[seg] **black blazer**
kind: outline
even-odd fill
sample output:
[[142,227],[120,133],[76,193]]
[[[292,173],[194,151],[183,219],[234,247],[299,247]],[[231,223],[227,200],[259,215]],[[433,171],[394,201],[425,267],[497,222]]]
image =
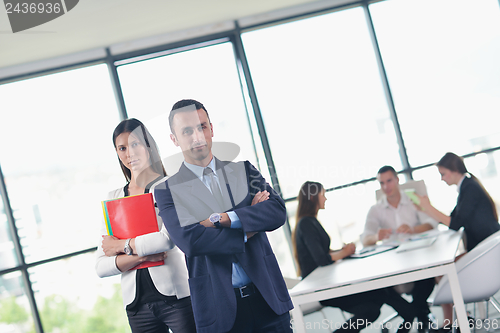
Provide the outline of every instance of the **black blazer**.
[[479,184],[474,179],[466,177],[462,182],[457,200],[457,204],[451,214],[450,229],[457,230],[463,226],[466,237],[466,243],[467,251],[469,251],[486,238],[500,229],[500,225],[494,216],[492,206],[486,194]]
[[[274,312],[279,315],[288,312],[293,306],[276,259],[265,232],[272,231],[282,226],[286,219],[286,211],[284,201],[266,182],[257,169],[247,161],[235,163],[216,161],[216,166],[226,207],[223,211],[232,210],[238,215],[244,229],[218,228],[206,228],[197,223],[209,217],[212,212],[219,212],[217,203],[203,183],[183,164],[178,173],[171,177],[164,183],[155,187],[155,196],[160,215],[173,241],[186,255],[192,304],[198,333],[209,332],[227,332],[234,326],[237,308],[235,294],[232,284],[232,263],[234,255]],[[261,190],[266,190],[270,193],[269,200],[251,206],[251,202],[255,194]],[[234,210],[227,196],[227,190],[224,179],[219,172],[219,168],[224,168],[235,203]],[[245,243],[244,232],[258,232]]]
[[320,223],[315,217],[306,216],[301,218],[297,224],[295,238],[299,264],[301,270],[301,274],[303,278],[310,274],[313,270],[319,266],[323,266],[331,264],[333,262],[329,253],[330,249],[330,238],[329,236]]

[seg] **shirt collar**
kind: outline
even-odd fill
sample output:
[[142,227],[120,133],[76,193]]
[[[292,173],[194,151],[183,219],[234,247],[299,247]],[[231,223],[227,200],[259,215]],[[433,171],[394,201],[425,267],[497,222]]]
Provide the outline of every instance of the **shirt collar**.
[[461,193],[460,192],[461,185],[463,181],[466,176],[466,175],[465,173],[459,182],[458,181],[457,188],[457,192]]
[[[398,205],[398,207],[401,205],[405,205],[409,203],[410,203],[410,199],[408,197],[404,192],[400,190],[400,197],[401,195],[400,201]],[[381,201],[384,208],[386,208],[393,207],[388,203],[387,196],[384,194]]]
[[[190,170],[202,181],[203,181],[203,170],[206,168],[197,165],[191,164],[185,161],[184,160],[184,165]],[[215,160],[213,157],[212,159],[207,166],[211,168],[216,176],[215,165]]]

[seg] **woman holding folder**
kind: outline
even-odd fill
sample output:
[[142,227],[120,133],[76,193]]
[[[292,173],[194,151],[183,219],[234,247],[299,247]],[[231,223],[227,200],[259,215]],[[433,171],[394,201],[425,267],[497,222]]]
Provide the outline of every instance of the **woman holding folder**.
[[[343,246],[339,251],[330,250],[330,237],[317,219],[318,210],[325,208],[326,196],[322,184],[315,182],[307,181],[302,185],[298,196],[297,223],[292,235],[295,257],[299,267],[299,274],[304,278],[319,266],[324,266],[332,264],[336,261],[347,257],[355,252],[355,245],[351,243]],[[416,313],[410,304],[405,300],[392,288],[384,288],[321,301],[321,305],[337,307],[354,315],[348,321],[335,327],[341,327],[335,332],[345,332],[356,333],[374,322],[379,317],[381,306],[386,303],[395,309],[405,321],[398,327],[397,333],[407,332],[411,329],[412,323]]]
[[[158,231],[127,239],[121,239],[107,235],[105,222],[103,221],[101,231],[102,238],[98,245],[96,264],[97,274],[102,277],[120,274],[123,299],[132,332],[168,332],[169,328],[175,333],[188,333],[196,331],[192,310],[188,282],[188,276],[183,253],[174,245],[167,232],[161,219],[156,213]],[[120,166],[127,182],[125,186],[109,193],[108,200],[147,193],[152,186],[164,178],[166,174],[155,142],[146,128],[139,120],[131,118],[120,122],[113,132],[113,141],[118,157]],[[157,263],[161,261],[160,265],[139,269],[133,268],[146,261]]]

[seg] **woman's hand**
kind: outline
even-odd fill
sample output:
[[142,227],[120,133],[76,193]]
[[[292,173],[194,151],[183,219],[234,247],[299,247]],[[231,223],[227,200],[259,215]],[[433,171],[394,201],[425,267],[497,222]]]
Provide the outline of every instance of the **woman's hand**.
[[330,252],[329,253],[332,261],[336,261],[344,258],[349,256],[355,252],[356,248],[354,243],[348,243],[350,244],[345,244],[341,250],[335,251],[330,250]]
[[124,248],[124,240],[121,240],[114,236],[104,235],[103,234],[102,244],[102,248],[105,255],[111,257],[125,252],[123,250]]
[[147,261],[156,262],[165,260],[167,258],[168,254],[167,252],[163,252],[155,254],[154,254],[142,257],[143,261]]
[[344,245],[341,251],[345,254],[345,257],[349,256],[355,253],[356,247],[354,243],[349,243]]
[[251,205],[252,206],[258,203],[268,200],[270,195],[268,191],[264,190],[265,191],[261,191],[257,192],[252,200]]
[[429,211],[432,206],[428,197],[429,196],[421,196],[417,194],[414,194],[419,198],[420,202],[420,205],[418,205],[414,204],[417,209],[421,211]]

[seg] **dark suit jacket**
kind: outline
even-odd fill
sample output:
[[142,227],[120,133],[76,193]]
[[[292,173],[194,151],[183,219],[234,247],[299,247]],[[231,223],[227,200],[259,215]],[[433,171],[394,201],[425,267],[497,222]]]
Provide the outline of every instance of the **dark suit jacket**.
[[[179,248],[186,254],[192,303],[198,333],[209,332],[227,332],[232,328],[236,315],[236,298],[232,283],[232,261],[235,256],[249,277],[256,286],[273,311],[279,315],[289,311],[293,306],[276,259],[270,245],[265,232],[275,230],[284,224],[286,217],[285,203],[279,196],[265,181],[259,172],[248,161],[237,163],[216,161],[216,167],[224,197],[225,205],[229,203],[224,211],[231,210],[237,213],[244,229],[219,228],[206,228],[196,223],[205,219],[213,212],[219,212],[217,203],[203,183],[183,164],[177,173],[155,189],[155,196],[160,215],[171,237]],[[259,190],[266,190],[271,194],[268,200],[251,207],[252,198]],[[226,172],[227,178],[236,206],[232,209],[224,179],[219,170],[222,166]],[[259,232],[244,243],[244,232]]]
[[307,216],[301,218],[297,224],[295,237],[297,254],[302,277],[305,277],[310,274],[313,270],[319,266],[324,266],[333,263],[329,252],[331,239],[328,234],[318,220],[313,217]]
[[463,226],[466,237],[467,249],[469,251],[486,238],[500,229],[500,225],[494,216],[491,204],[486,194],[479,184],[473,179],[465,177],[461,185],[459,195],[457,199],[457,204],[451,214],[450,229],[457,230]]

